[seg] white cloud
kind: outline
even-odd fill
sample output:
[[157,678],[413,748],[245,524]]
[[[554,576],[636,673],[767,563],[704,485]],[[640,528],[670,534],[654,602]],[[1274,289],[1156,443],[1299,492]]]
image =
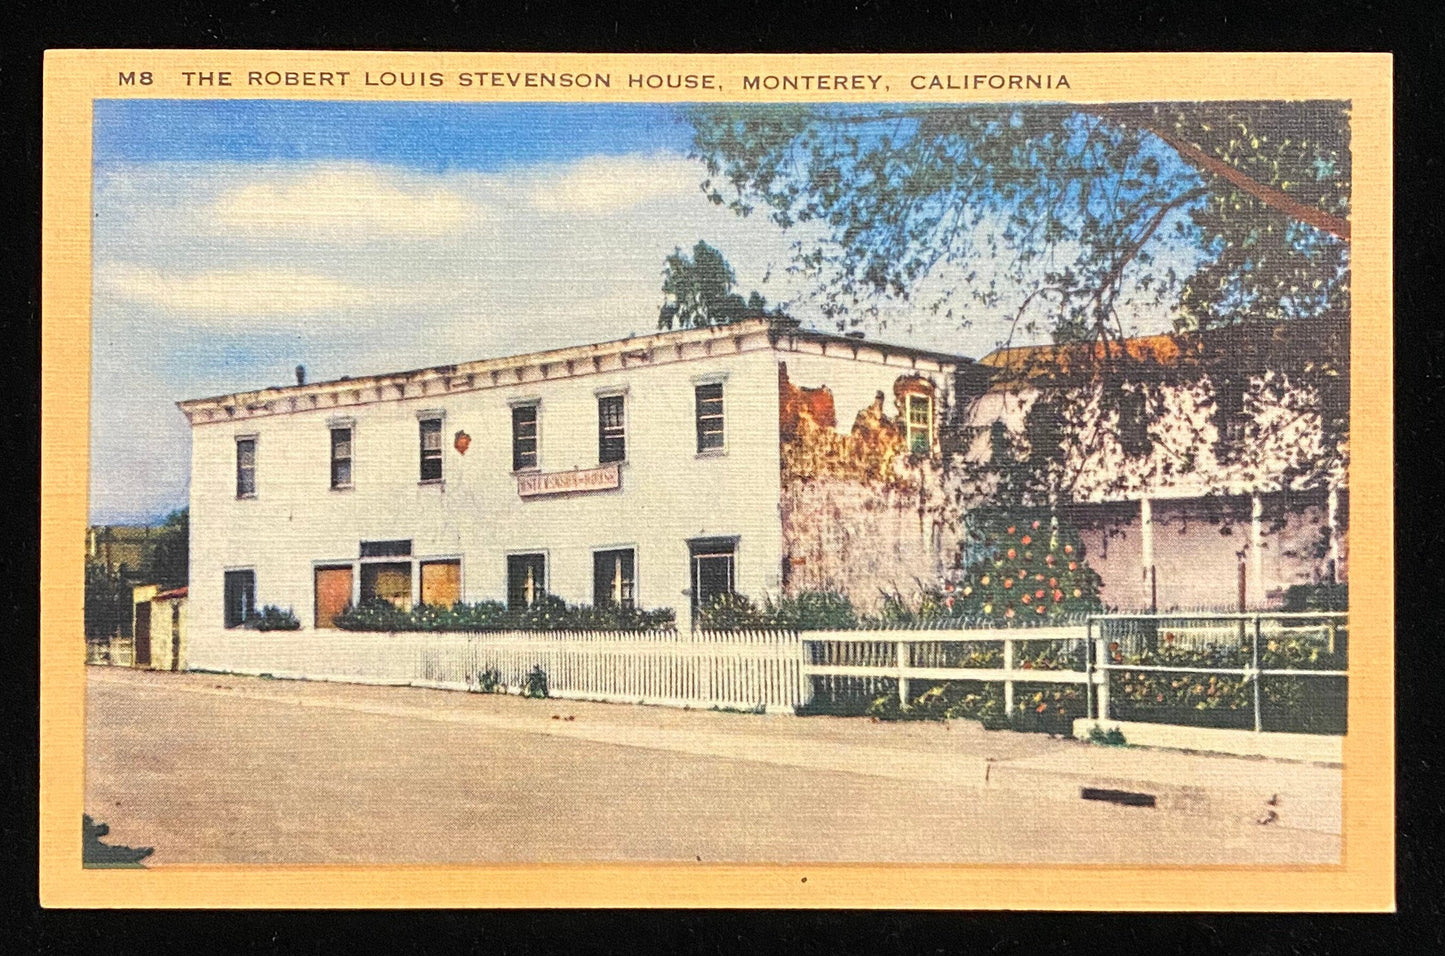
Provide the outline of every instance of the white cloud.
[[[166,511],[182,502],[189,462],[174,400],[282,383],[296,364],[305,364],[315,380],[483,358],[647,333],[656,326],[664,259],[703,238],[729,257],[744,293],[758,288],[774,303],[791,297],[784,269],[792,238],[761,217],[742,218],[710,204],[698,188],[701,168],[677,154],[592,157],[576,163],[525,166],[494,173],[454,170],[431,172],[355,164],[151,163],[112,167],[96,177],[94,244],[94,395],[92,513],[97,517]],[[161,431],[137,426],[141,422],[165,424]]]
[[527,194],[532,207],[541,212],[593,216],[619,213],[657,200],[696,195],[701,198],[699,165],[680,156],[593,156],[567,165],[539,171],[528,177],[531,181]]
[[195,319],[242,316],[290,318],[366,306],[385,296],[388,291],[283,266],[178,274],[126,263],[106,263],[96,269],[97,291],[119,303],[141,306]]
[[259,171],[264,177],[225,191],[210,209],[214,231],[254,236],[303,235],[319,240],[396,235],[438,237],[487,221],[492,215],[487,206],[440,176],[408,173],[398,169],[347,164],[319,164],[295,170],[270,167]]

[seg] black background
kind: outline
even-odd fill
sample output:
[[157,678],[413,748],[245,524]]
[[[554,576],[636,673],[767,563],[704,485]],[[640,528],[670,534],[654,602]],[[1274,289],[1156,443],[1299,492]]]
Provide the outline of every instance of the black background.
[[[0,559],[0,703],[7,740],[0,856],[11,868],[0,949],[15,952],[238,952],[368,950],[431,952],[833,952],[1128,953],[1132,954],[1445,952],[1441,758],[1445,577],[1436,515],[1445,507],[1445,453],[1439,427],[1445,345],[1441,124],[1445,122],[1438,61],[1445,60],[1445,18],[1439,3],[1113,3],[843,4],[754,2],[716,8],[686,2],[639,13],[607,2],[583,6],[452,2],[376,3],[163,0],[98,4],[12,0],[0,10],[0,99],[3,103],[0,250],[6,384],[0,467],[10,487]],[[1398,915],[1316,915],[1312,916],[730,911],[336,912],[159,913],[42,911],[37,898],[39,435],[39,216],[41,67],[44,48],[128,47],[635,52],[879,52],[1295,50],[1395,51],[1396,307],[1398,866]],[[1127,911],[1132,901],[1099,881],[1096,902],[1107,910]],[[1051,889],[1041,880],[1035,895],[1016,900],[1019,909],[1049,906]],[[44,442],[85,442],[85,435],[44,435]]]

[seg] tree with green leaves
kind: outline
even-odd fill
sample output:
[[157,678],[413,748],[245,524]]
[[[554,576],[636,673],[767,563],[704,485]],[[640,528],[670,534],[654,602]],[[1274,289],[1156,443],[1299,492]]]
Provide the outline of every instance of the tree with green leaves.
[[128,636],[131,630],[132,598],[130,585],[121,569],[109,568],[103,563],[87,556],[85,568],[84,627],[86,639],[93,642],[104,641],[114,636]]
[[187,507],[170,513],[159,526],[155,545],[144,573],[150,580],[165,589],[186,586],[188,579],[189,545],[189,511]]
[[754,289],[746,299],[732,290],[736,284],[736,274],[722,253],[704,241],[698,240],[690,257],[677,248],[666,260],[662,290],[666,298],[660,310],[659,329],[687,328],[728,324],[745,319],[769,314],[764,297]]
[[[1033,352],[1037,362],[1006,365],[997,374],[1041,387],[1032,454],[1059,463],[1078,450],[1079,434],[1070,421],[1106,422],[1127,453],[1137,458],[1160,446],[1171,390],[1205,379],[1212,393],[1213,423],[1225,456],[1248,451],[1249,431],[1234,426],[1253,412],[1262,379],[1282,395],[1308,394],[1325,436],[1323,456],[1339,462],[1347,435],[1350,166],[1348,104],[1322,101],[1082,105],[702,106],[691,109],[695,155],[704,165],[703,191],[744,217],[760,211],[797,236],[791,272],[808,279],[825,315],[842,328],[882,320],[880,306],[893,301],[943,328],[972,324],[981,314],[998,323],[1000,344],[1011,345],[1019,333],[1044,334],[1073,351],[1062,368],[1056,352]],[[1189,361],[1164,368],[1128,346],[1138,315],[1168,313]],[[1070,476],[1048,467],[1036,494],[1058,494]]]

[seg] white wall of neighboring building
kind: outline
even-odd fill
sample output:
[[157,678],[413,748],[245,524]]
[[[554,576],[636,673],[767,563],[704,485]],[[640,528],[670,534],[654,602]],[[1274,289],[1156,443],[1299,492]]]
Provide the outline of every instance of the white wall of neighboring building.
[[[1281,495],[1263,495],[1257,525],[1250,497],[1231,497],[1151,500],[1149,509],[1158,610],[1165,611],[1183,609],[1235,610],[1238,602],[1238,576],[1241,554],[1245,567],[1246,602],[1249,608],[1280,607],[1287,587],[1330,581],[1328,511],[1316,496],[1298,496],[1288,501]],[[1152,598],[1145,557],[1145,537],[1139,508],[1133,503],[1075,505],[1066,510],[1067,517],[1078,525],[1088,563],[1103,579],[1102,599],[1107,606],[1129,611],[1148,610]],[[1335,576],[1344,581],[1342,567]]]
[[[506,554],[539,551],[548,554],[548,590],[572,603],[592,603],[593,549],[635,547],[639,607],[675,607],[681,627],[689,626],[689,538],[737,535],[737,591],[754,596],[779,588],[781,554],[777,363],[765,337],[719,339],[728,346],[713,350],[705,337],[688,339],[647,360],[610,353],[563,372],[561,363],[541,367],[521,358],[493,384],[486,374],[464,390],[451,383],[380,385],[381,395],[432,391],[378,402],[370,379],[356,383],[361,402],[311,408],[305,390],[285,390],[301,394],[300,410],[193,423],[191,505],[190,664],[203,668],[216,663],[208,658],[208,635],[222,636],[224,571],[253,568],[257,604],[290,607],[307,629],[314,624],[313,574],[317,564],[356,562],[361,540],[410,539],[415,559],[460,557],[463,601],[506,600]],[[539,470],[546,473],[598,466],[598,390],[626,388],[627,460],[621,469],[621,489],[521,498],[512,468],[510,402],[540,400]],[[694,388],[699,378],[724,376],[725,453],[699,456],[696,451]],[[442,411],[443,482],[419,483],[419,411]],[[353,418],[353,488],[330,489],[330,421]],[[256,435],[256,496],[239,500],[236,495],[236,439]],[[464,456],[452,444],[458,430],[472,437]]]

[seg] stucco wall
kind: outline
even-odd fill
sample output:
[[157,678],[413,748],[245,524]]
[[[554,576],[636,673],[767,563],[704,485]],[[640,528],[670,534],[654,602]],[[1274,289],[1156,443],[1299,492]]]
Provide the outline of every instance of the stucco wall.
[[[637,598],[642,607],[675,607],[682,627],[688,625],[689,537],[737,535],[737,588],[757,595],[780,584],[778,396],[776,362],[764,339],[762,348],[709,356],[700,346],[678,351],[667,363],[621,362],[613,354],[601,371],[544,379],[534,366],[494,387],[196,425],[193,429],[191,520],[192,665],[215,666],[206,637],[223,623],[223,573],[230,568],[254,568],[257,604],[290,607],[308,629],[313,623],[313,569],[318,563],[356,561],[361,540],[411,539],[415,557],[460,557],[463,600],[504,599],[507,552],[542,551],[548,555],[548,590],[572,602],[592,602],[592,550],[623,545],[637,548]],[[540,470],[547,472],[597,466],[597,390],[627,388],[627,454],[619,489],[521,499],[512,470],[510,400],[540,399]],[[696,454],[694,391],[696,378],[725,374],[726,451],[710,457]],[[339,416],[354,418],[354,488],[334,491],[329,486],[329,420]],[[443,483],[419,484],[418,411],[443,410]],[[257,435],[256,498],[236,499],[235,440],[245,434]],[[465,455],[453,448],[454,435],[464,429],[472,439]]]

